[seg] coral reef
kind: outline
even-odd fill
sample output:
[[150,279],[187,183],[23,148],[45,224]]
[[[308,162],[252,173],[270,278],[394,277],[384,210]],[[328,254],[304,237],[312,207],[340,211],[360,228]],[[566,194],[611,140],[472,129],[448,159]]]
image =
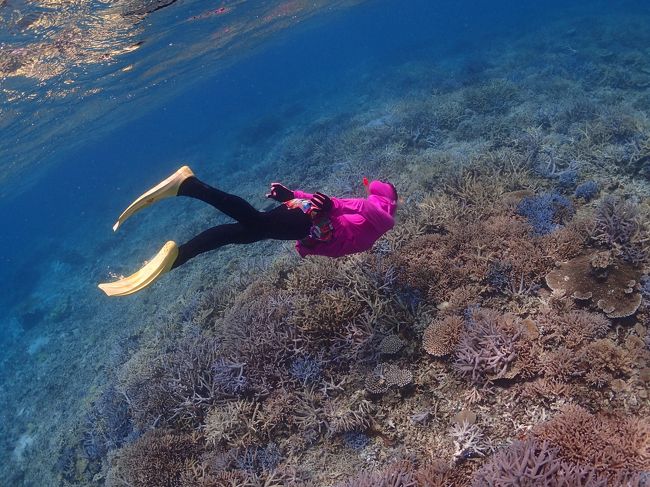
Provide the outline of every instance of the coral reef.
[[[539,66],[514,47],[498,61],[472,62],[443,73],[434,67],[406,66],[396,86],[413,86],[412,95],[382,95],[286,132],[273,130],[265,155],[244,147],[234,156],[243,168],[255,156],[264,157],[256,168],[246,168],[223,184],[291,174],[296,187],[316,180],[330,194],[360,195],[359,173],[395,180],[402,199],[395,227],[367,253],[338,259],[288,257],[290,245],[267,242],[228,253],[228,248],[200,264],[200,284],[184,290],[150,320],[142,311],[147,327],[116,361],[115,384],[89,400],[83,424],[58,446],[58,471],[65,485],[105,478],[108,485],[267,486],[374,486],[640,485],[647,466],[650,369],[647,242],[648,186],[639,176],[647,159],[650,127],[642,114],[650,105],[639,91],[630,101],[618,81],[636,86],[642,80],[624,75],[609,31],[599,31],[592,42],[563,24],[540,52]],[[214,266],[224,270],[213,279]]]

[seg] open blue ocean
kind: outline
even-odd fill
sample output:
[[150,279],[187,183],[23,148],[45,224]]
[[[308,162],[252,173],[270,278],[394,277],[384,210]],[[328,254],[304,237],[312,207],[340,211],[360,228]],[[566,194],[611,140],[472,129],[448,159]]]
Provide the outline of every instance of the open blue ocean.
[[[602,487],[650,487],[650,6],[643,0],[574,1],[452,0],[0,0],[0,436],[0,486],[249,487]],[[114,232],[112,227],[125,208],[184,165],[196,176],[170,183],[165,199],[159,191]],[[160,250],[167,241],[176,242],[170,254]],[[284,185],[266,197],[275,181]]]

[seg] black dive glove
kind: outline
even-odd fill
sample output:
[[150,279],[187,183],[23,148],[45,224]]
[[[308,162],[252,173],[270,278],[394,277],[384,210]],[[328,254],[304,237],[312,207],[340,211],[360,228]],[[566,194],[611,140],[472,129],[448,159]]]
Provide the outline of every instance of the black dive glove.
[[275,182],[271,183],[271,187],[270,192],[266,194],[266,198],[270,198],[280,202],[285,202],[294,199],[294,192],[290,190],[283,185]]
[[323,212],[327,213],[332,209],[333,205],[331,198],[320,192],[316,192],[313,196],[311,200],[315,211],[319,212]]

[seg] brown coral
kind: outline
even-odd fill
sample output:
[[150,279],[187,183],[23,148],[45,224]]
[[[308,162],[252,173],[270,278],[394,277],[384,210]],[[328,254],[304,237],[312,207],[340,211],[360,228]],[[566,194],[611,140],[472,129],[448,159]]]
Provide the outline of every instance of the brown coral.
[[120,450],[113,460],[107,481],[107,485],[130,485],[136,487],[167,487],[173,485],[179,485],[182,477],[195,462],[202,448],[202,443],[199,437],[187,434],[177,434],[162,430],[150,430],[132,444]]
[[533,434],[538,438],[548,442],[559,449],[559,455],[564,459],[580,465],[590,466],[612,475],[625,471],[647,471],[650,467],[650,420],[646,418],[639,418],[612,416],[591,413],[579,406],[569,405],[552,419],[533,428]]
[[433,356],[440,357],[450,354],[458,344],[464,324],[463,319],[457,316],[447,316],[440,320],[434,321],[425,329],[422,342],[426,352]]
[[354,394],[351,398],[335,400],[326,404],[325,409],[329,434],[332,435],[349,431],[358,430],[363,431],[370,427],[372,421],[371,416],[374,412],[375,406],[358,394]]
[[209,411],[206,417],[204,428],[207,442],[214,446],[225,444],[230,444],[237,447],[251,443],[255,436],[260,425],[260,412],[259,405],[250,401],[244,400],[239,400],[215,407]]
[[641,302],[641,295],[636,288],[641,276],[641,270],[616,259],[604,268],[602,266],[604,262],[600,255],[586,254],[564,263],[558,268],[547,274],[546,283],[553,291],[567,294],[578,300],[586,300],[591,299],[609,318],[619,318],[629,316],[635,313]]

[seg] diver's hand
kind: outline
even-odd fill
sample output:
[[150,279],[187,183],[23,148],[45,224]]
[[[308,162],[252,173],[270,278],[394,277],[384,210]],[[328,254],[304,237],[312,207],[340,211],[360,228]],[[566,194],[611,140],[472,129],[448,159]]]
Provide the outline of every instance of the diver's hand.
[[270,192],[266,194],[266,197],[273,199],[280,202],[285,202],[294,199],[294,192],[290,190],[280,183],[272,182]]
[[318,192],[313,195],[312,199],[312,203],[315,211],[320,212],[328,212],[332,209],[333,205],[331,198],[320,192]]

